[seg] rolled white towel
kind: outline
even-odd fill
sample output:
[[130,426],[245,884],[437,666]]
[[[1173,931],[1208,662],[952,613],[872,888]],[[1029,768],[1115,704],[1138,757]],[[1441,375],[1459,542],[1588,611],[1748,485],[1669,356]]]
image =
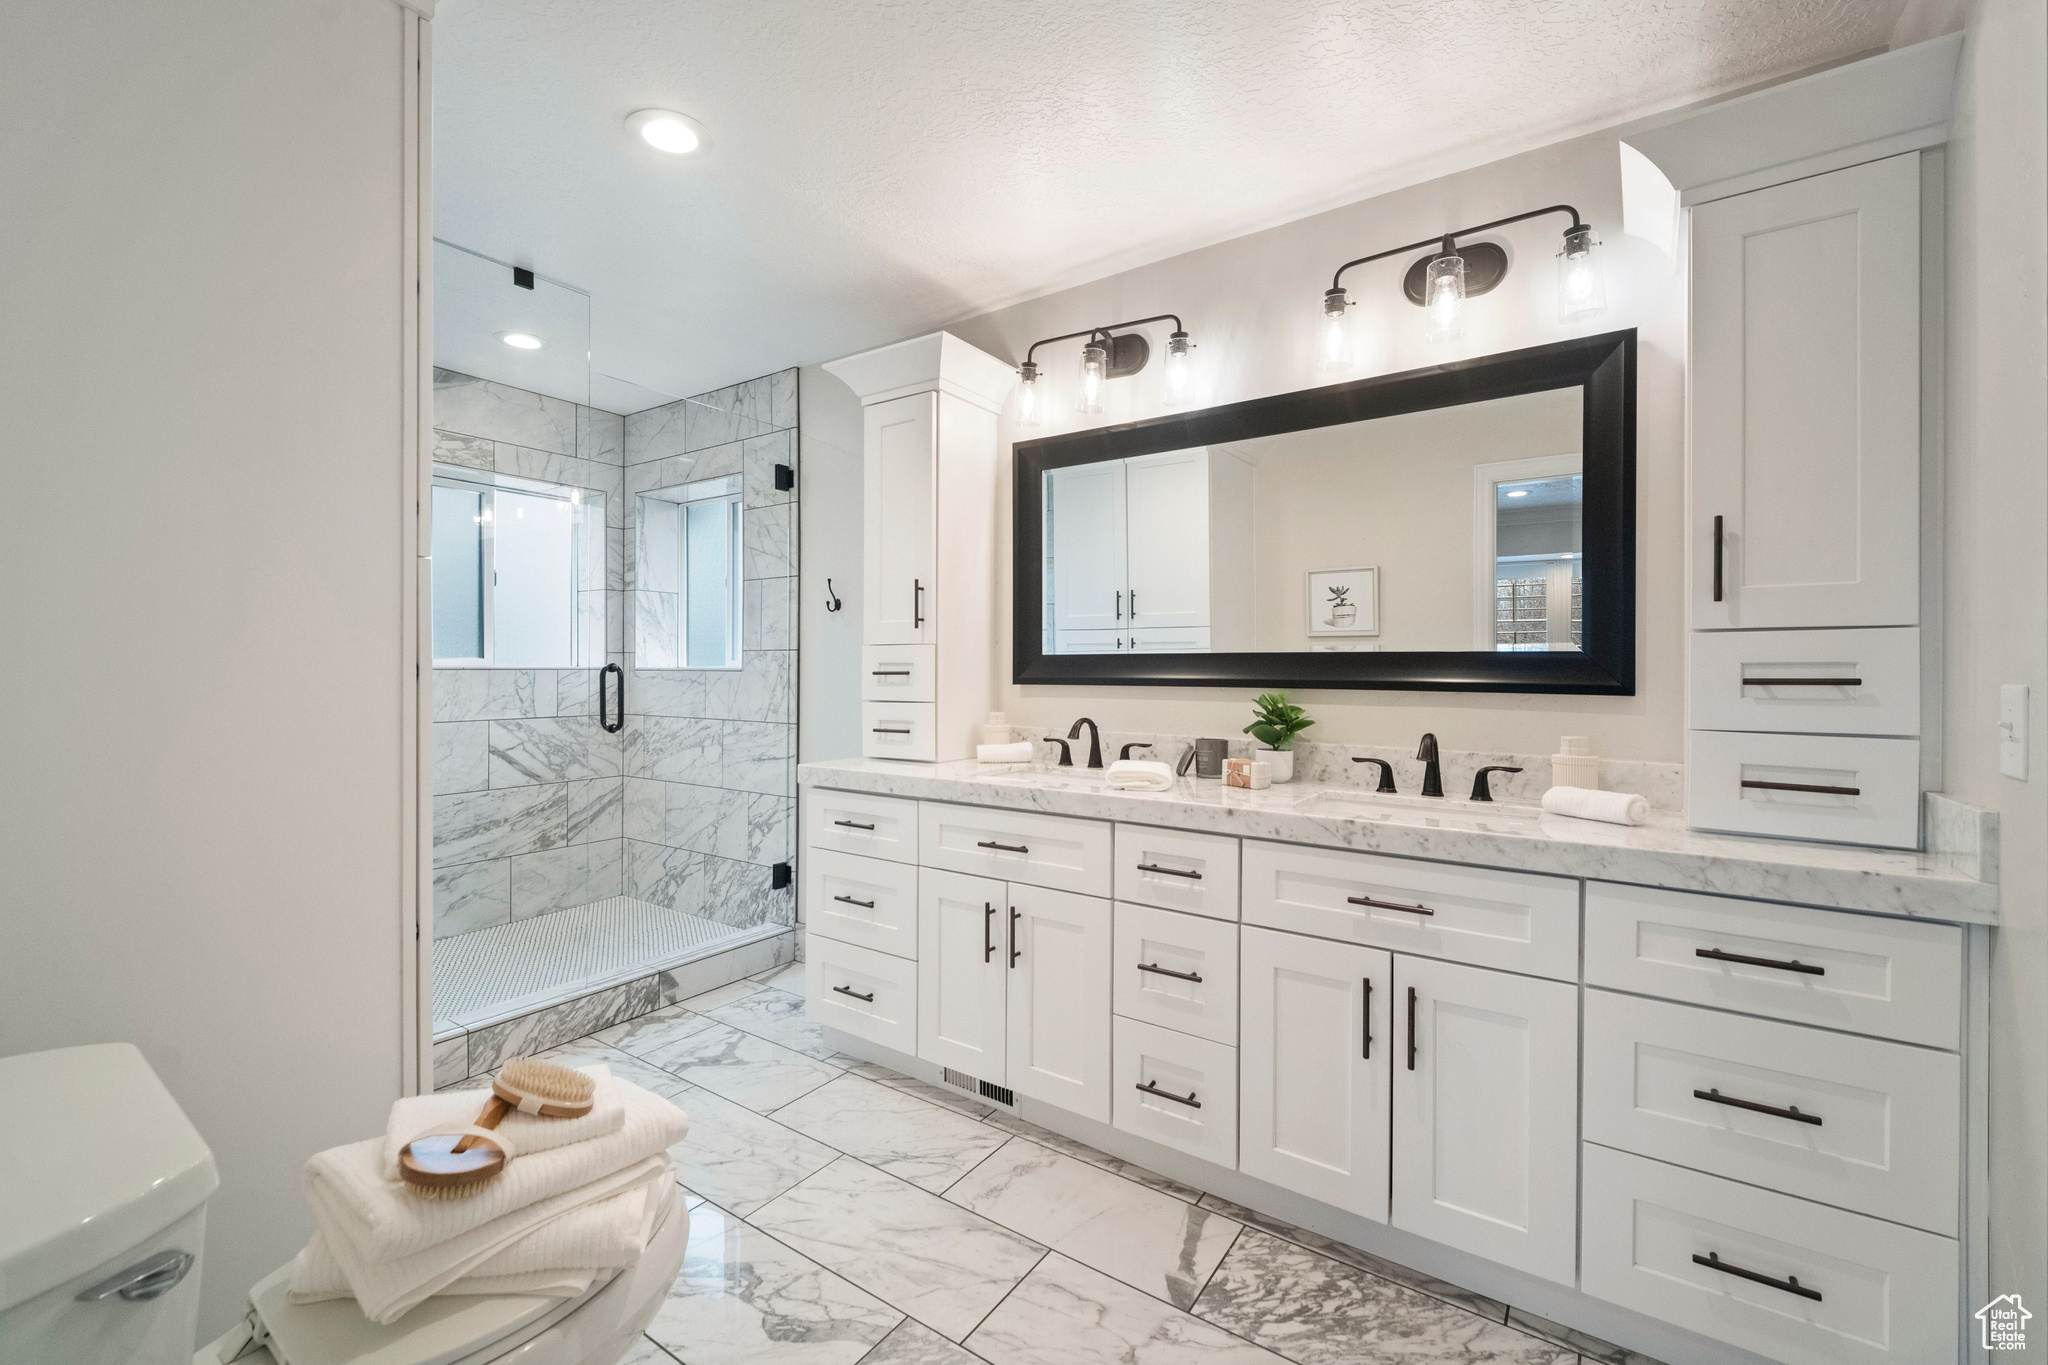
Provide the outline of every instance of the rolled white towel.
[[1122,790],[1145,791],[1165,791],[1171,789],[1174,780],[1172,769],[1165,762],[1123,759],[1111,763],[1105,773],[1105,781],[1108,786]]
[[1029,764],[1034,759],[1034,749],[1030,740],[1007,744],[982,744],[977,746],[976,758],[981,764]]
[[1647,821],[1649,813],[1648,801],[1641,795],[1565,786],[1553,786],[1546,791],[1542,799],[1542,807],[1548,813],[1623,825],[1641,825]]

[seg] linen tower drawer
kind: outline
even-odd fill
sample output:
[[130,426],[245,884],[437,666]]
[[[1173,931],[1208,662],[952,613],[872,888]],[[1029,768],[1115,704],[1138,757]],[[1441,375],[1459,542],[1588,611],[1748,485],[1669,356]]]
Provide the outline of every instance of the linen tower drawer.
[[912,864],[917,863],[917,802],[909,799],[805,786],[802,793],[804,836],[810,849],[828,849]]
[[807,945],[806,976],[808,1008],[814,1021],[861,1037],[906,1054],[916,1054],[917,963],[896,956],[829,939],[813,937]]
[[862,647],[861,680],[861,700],[869,701],[936,702],[936,645],[877,645],[869,644]]
[[914,865],[817,848],[805,860],[807,924],[812,934],[912,959],[917,957],[917,869]]
[[919,804],[921,862],[926,866],[1108,898],[1112,879],[1112,832],[1107,822],[926,801]]
[[1115,828],[1115,889],[1116,899],[1235,921],[1239,915],[1239,844],[1235,838],[1120,823]]
[[1689,732],[1686,777],[1688,822],[1696,829],[1905,849],[1919,847],[1920,751],[1918,739],[1796,734],[1758,734],[1696,730]]
[[862,752],[864,757],[930,762],[936,758],[936,704],[901,701],[863,701],[861,705],[862,721]]
[[1772,631],[1697,631],[1689,637],[1688,690],[1689,724],[1693,730],[1812,733],[1914,737],[1920,734],[1920,633],[1917,627]]
[[1121,902],[1114,906],[1113,1005],[1114,1013],[1233,1046],[1238,1040],[1239,929],[1233,923]]

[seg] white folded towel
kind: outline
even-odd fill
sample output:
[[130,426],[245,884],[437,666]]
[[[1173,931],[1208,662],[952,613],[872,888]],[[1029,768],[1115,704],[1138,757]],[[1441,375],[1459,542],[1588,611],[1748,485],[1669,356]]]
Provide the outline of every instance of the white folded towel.
[[976,753],[977,761],[983,764],[1030,764],[1034,758],[1034,746],[1029,740],[1006,744],[979,744]]
[[1121,759],[1111,763],[1104,774],[1107,786],[1122,790],[1145,791],[1165,791],[1171,789],[1174,779],[1172,768],[1164,762],[1143,760]]
[[[580,1069],[595,1080],[592,1108],[586,1115],[571,1119],[545,1118],[514,1111],[506,1114],[495,1130],[511,1142],[511,1150],[523,1156],[615,1133],[622,1127],[625,1117],[624,1103],[607,1067],[600,1064]],[[411,1139],[445,1125],[474,1122],[491,1095],[489,1088],[435,1093],[400,1099],[393,1106],[388,1120],[383,1157],[383,1173],[385,1180],[399,1180],[399,1153]]]
[[1624,825],[1641,825],[1648,820],[1649,804],[1642,795],[1565,786],[1553,786],[1546,791],[1542,799],[1542,808],[1549,813]]

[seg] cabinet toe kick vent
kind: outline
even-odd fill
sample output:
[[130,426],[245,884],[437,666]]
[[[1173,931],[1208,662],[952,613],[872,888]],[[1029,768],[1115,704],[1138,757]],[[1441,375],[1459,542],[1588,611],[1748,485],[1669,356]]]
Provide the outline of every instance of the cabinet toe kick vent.
[[942,1069],[942,1078],[946,1084],[1006,1106],[1014,1107],[1016,1102],[1013,1090],[1007,1087],[997,1085],[947,1067]]

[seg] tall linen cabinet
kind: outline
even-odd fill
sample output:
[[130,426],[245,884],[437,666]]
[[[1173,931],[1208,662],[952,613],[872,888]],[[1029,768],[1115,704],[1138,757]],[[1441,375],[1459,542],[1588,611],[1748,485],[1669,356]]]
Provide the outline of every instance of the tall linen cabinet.
[[943,331],[829,363],[824,367],[851,387],[863,404],[863,543],[862,754],[869,757],[928,762],[970,758],[992,694],[997,415],[1015,378],[1011,367]]

